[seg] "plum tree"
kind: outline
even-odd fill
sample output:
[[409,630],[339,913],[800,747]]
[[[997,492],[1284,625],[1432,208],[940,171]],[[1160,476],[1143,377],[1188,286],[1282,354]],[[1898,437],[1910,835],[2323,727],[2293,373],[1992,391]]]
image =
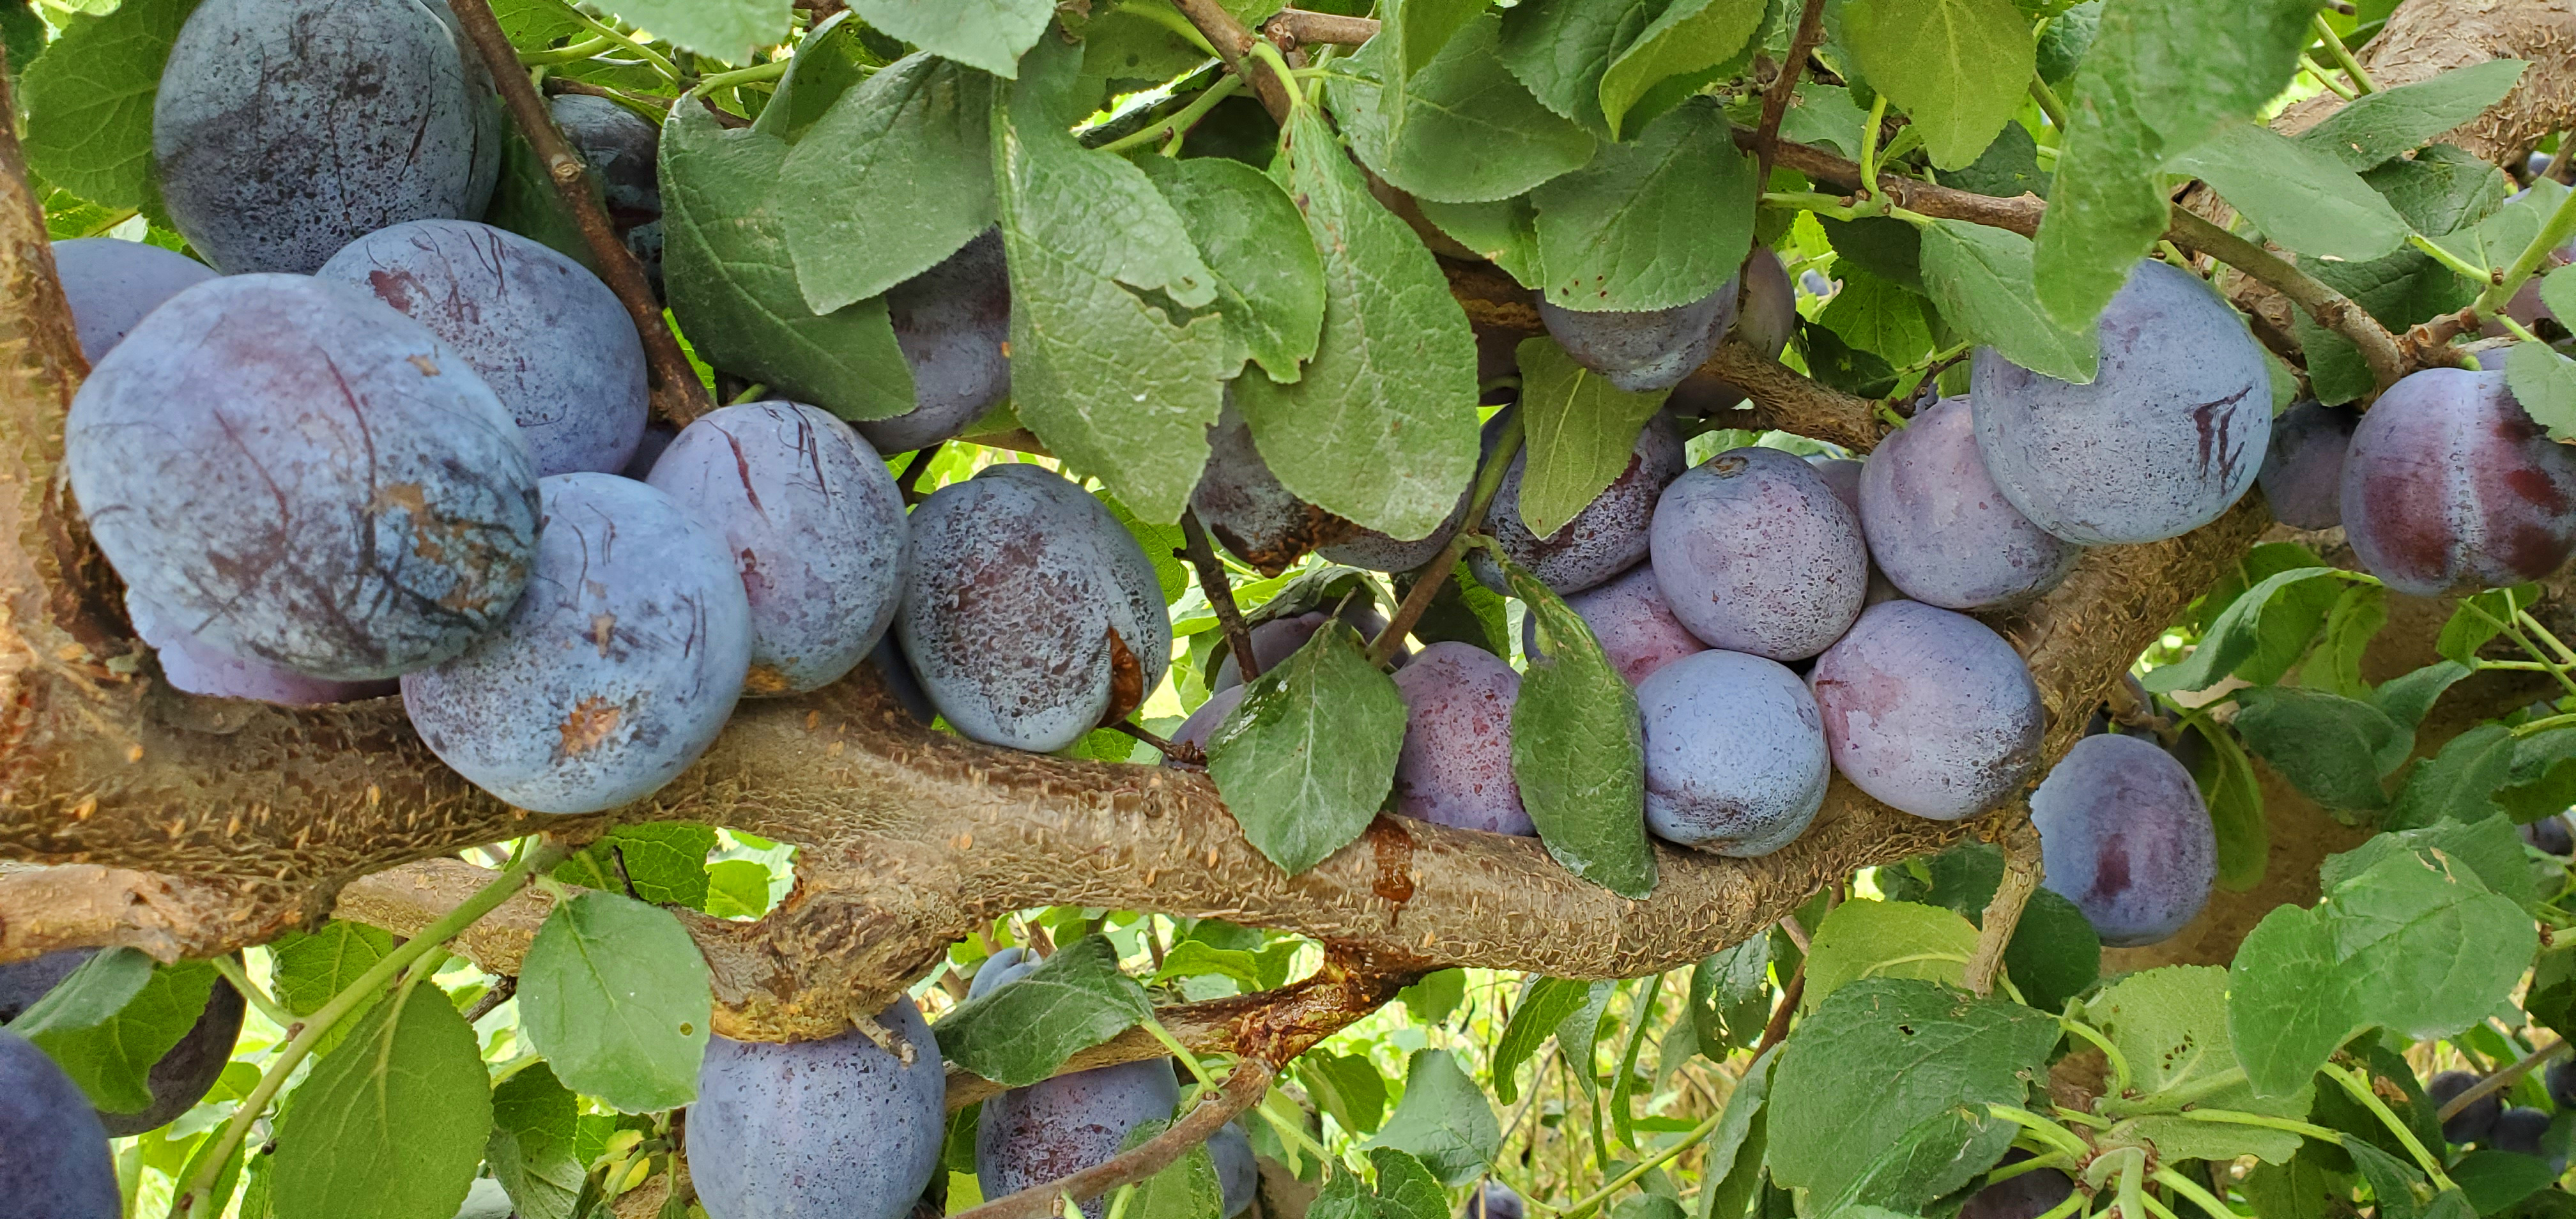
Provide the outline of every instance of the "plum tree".
[[78,333],[82,355],[93,366],[155,308],[183,290],[216,277],[215,271],[181,254],[142,242],[107,238],[80,238],[52,242],[53,259]]
[[1801,835],[1822,805],[1831,770],[1817,702],[1795,673],[1775,661],[1731,651],[1706,650],[1664,664],[1636,687],[1644,731],[1645,817],[1649,830],[1665,840],[1728,856],[1753,857],[1773,852]]
[[891,454],[929,447],[959,435],[1009,394],[1010,282],[999,231],[988,230],[930,269],[886,292],[886,302],[898,345],[914,378],[915,407],[901,415],[857,423],[860,432],[881,452]]
[[430,330],[458,352],[500,399],[525,433],[541,477],[578,471],[617,473],[632,459],[646,423],[647,383],[643,346],[622,304],[596,276],[568,257],[525,237],[473,221],[431,219],[406,222],[364,235],[336,253],[314,274],[365,290]]
[[[2482,1143],[2488,1139],[2503,1108],[2502,1098],[2493,1092],[2470,1103],[2440,1126],[2445,1140],[2454,1144]],[[2425,1086],[2425,1095],[2436,1107],[2445,1106],[2483,1081],[2479,1075],[2463,1070],[2446,1070],[2433,1076]]]
[[1206,465],[1190,496],[1191,507],[1217,542],[1267,576],[1279,574],[1309,551],[1356,535],[1358,526],[1299,499],[1280,484],[1257,449],[1251,432],[1228,393],[1218,421],[1207,429],[1210,451]]
[[[1777,359],[1795,335],[1800,318],[1797,311],[1796,292],[1778,255],[1767,246],[1756,244],[1739,273],[1741,288],[1737,313],[1725,336],[1737,338],[1763,355]],[[1702,369],[1695,369],[1674,387],[1665,412],[1678,417],[1705,418],[1740,405],[1750,396],[1741,388]]]
[[1957,820],[1981,813],[2017,792],[2036,765],[2045,712],[2025,662],[1999,634],[1970,617],[1904,599],[1870,606],[1844,637],[1819,656],[1809,676],[1835,768],[1863,791],[1901,811],[1938,820]]
[[2357,413],[2304,400],[2294,404],[2276,418],[2258,481],[2276,520],[2298,529],[2325,529],[2340,525],[2342,473],[2351,439],[2361,419]]
[[360,682],[337,682],[308,677],[265,662],[237,656],[212,647],[177,625],[170,614],[155,608],[129,588],[124,599],[127,615],[139,639],[153,648],[163,677],[178,690],[211,697],[248,699],[288,706],[319,706],[393,694],[399,689],[391,679]]
[[[1325,623],[1335,617],[1349,625],[1364,639],[1374,639],[1388,624],[1372,603],[1355,601],[1331,614],[1321,610],[1272,619],[1250,628],[1248,635],[1258,669],[1265,673],[1299,651]],[[1217,660],[1207,682],[1212,695],[1242,684],[1241,671],[1228,654]],[[1410,657],[1410,652],[1399,647],[1398,663]]]
[[1493,654],[1464,642],[1431,643],[1393,676],[1407,709],[1406,729],[1396,770],[1392,808],[1403,815],[1454,827],[1526,836],[1537,832],[1522,804],[1512,768],[1511,719],[1521,677]]
[[2217,518],[2254,483],[2269,437],[2269,374],[2260,349],[2227,304],[2196,276],[2150,258],[2137,263],[2099,321],[2100,363],[2096,380],[2080,386],[2017,366],[1988,347],[1974,354],[1972,401],[1977,443],[1986,468],[2007,499],[2039,528],[2079,545],[2149,542],[2179,535]]
[[1657,582],[1676,619],[1709,646],[1788,662],[1816,655],[1844,634],[1860,613],[1867,584],[1867,555],[1857,519],[1809,463],[1780,450],[1748,446],[1722,453],[1676,479],[1657,503],[1649,531]]
[[43,1219],[121,1219],[124,1211],[107,1135],[82,1092],[44,1052],[18,1034],[0,1028],[0,1213]]
[[313,272],[343,245],[369,232],[416,218],[476,218],[490,196],[498,170],[499,118],[484,69],[450,23],[443,4],[406,0],[209,0],[192,10],[170,49],[152,106],[152,153],[159,190],[170,215],[193,248],[223,272]]
[[883,638],[899,603],[909,541],[903,498],[880,456],[848,425],[818,408],[781,400],[726,406],[692,423],[671,445],[646,480],[718,533],[734,557],[749,598],[754,646],[745,692],[757,695],[802,692],[836,681],[856,666]]
[[[1028,1087],[1010,1090],[985,1102],[978,1120],[975,1149],[977,1179],[985,1198],[999,1198],[1069,1176],[1116,1156],[1129,1132],[1145,1122],[1169,1119],[1180,1101],[1177,1080],[1168,1059],[1149,1059],[1057,1076]],[[1077,1198],[1076,1203],[1089,1219],[1102,1219],[1102,1204],[1099,1198]]]
[[900,997],[874,1019],[910,1052],[901,1058],[856,1029],[828,1039],[788,1043],[741,1042],[712,1036],[699,1073],[699,1099],[689,1107],[685,1147],[699,1198],[711,1219],[765,1219],[772,1216],[832,1215],[854,1219],[898,1219],[908,1213],[938,1171],[946,1131],[944,1070],[936,1043],[913,1001]]
[[1738,282],[1732,278],[1702,299],[1663,309],[1643,311],[1578,311],[1541,296],[1536,308],[1549,334],[1574,362],[1602,375],[1616,387],[1633,393],[1670,389],[1707,360],[1736,318]]
[[542,481],[545,521],[527,590],[501,626],[449,661],[403,677],[403,705],[425,743],[459,774],[514,805],[543,813],[586,813],[614,807],[655,792],[698,758],[721,731],[743,689],[752,651],[753,624],[744,585],[723,537],[662,491],[613,475],[575,472]]
[[[1706,646],[1674,617],[1658,589],[1653,566],[1649,561],[1610,581],[1566,598],[1567,605],[1583,618],[1613,665],[1633,688],[1667,663],[1706,650]],[[1525,651],[1532,629],[1531,620],[1524,618]]]
[[[1483,523],[1507,557],[1562,595],[1581,592],[1608,580],[1644,560],[1650,548],[1650,531],[1659,497],[1688,465],[1682,438],[1661,416],[1649,419],[1637,438],[1628,464],[1616,478],[1574,517],[1543,538],[1534,534],[1521,514],[1519,494],[1528,458],[1526,449],[1515,455],[1501,480]],[[1468,557],[1476,578],[1498,592],[1508,589],[1501,568],[1480,548]]]
[[911,516],[913,549],[895,629],[904,652],[939,711],[963,734],[986,743],[1039,752],[1064,748],[1093,727],[1124,715],[1161,681],[1170,657],[1171,635],[1157,579],[1139,544],[1095,498],[1043,467],[1003,463],[932,493]]
[[[2073,1193],[2073,1180],[2057,1168],[2041,1168],[1987,1185],[1968,1198],[1958,1211],[1959,1219],[2038,1219],[2065,1201]],[[2033,1158],[2028,1152],[2016,1148],[2006,1152],[2002,1165],[2014,1164]]]
[[2001,494],[1979,457],[1969,402],[1954,397],[1920,410],[1907,427],[1891,435],[1872,454],[1861,472],[1859,517],[1873,563],[1907,598],[1953,610],[2000,610],[2028,603],[2062,583],[2082,554],[2081,548],[2039,529]]
[[178,294],[139,324],[82,383],[65,429],[65,465],[101,549],[131,589],[212,648],[314,677],[350,682],[391,677],[453,656],[507,614],[526,581],[537,528],[536,477],[526,442],[505,408],[458,353],[425,328],[352,287],[298,276],[245,275],[210,281]]
[[616,101],[583,94],[564,94],[547,99],[552,119],[601,184],[607,215],[658,295],[661,291],[663,234],[658,162],[659,128]]
[[2453,589],[2507,586],[2539,579],[2561,566],[2576,549],[2576,454],[2551,441],[2513,396],[2504,373],[2433,367],[2410,375],[2385,392],[2356,428],[2345,460],[2340,489],[2341,516],[2355,553],[2365,567],[2397,591],[2428,597]]
[[2207,902],[2217,874],[2217,847],[2209,814],[2198,786],[2180,762],[2152,741],[2115,734],[2084,738],[2061,759],[2031,796],[2032,822],[2041,835],[2046,887],[2077,905],[2106,945],[2134,946],[2166,939],[2192,920]]
[[[146,1087],[151,1099],[143,1110],[128,1113],[98,1112],[98,1119],[111,1137],[131,1136],[165,1126],[196,1105],[209,1092],[230,1059],[240,1033],[246,1009],[243,996],[229,982],[218,977],[213,984],[205,1008],[180,1040],[155,1061],[146,1074]],[[55,952],[0,966],[0,1026],[14,1020],[95,955],[94,949],[78,949]]]
[[1210,1137],[1206,1145],[1216,1169],[1222,1193],[1221,1219],[1231,1219],[1251,1206],[1259,1185],[1259,1168],[1248,1135],[1239,1123],[1228,1122]]

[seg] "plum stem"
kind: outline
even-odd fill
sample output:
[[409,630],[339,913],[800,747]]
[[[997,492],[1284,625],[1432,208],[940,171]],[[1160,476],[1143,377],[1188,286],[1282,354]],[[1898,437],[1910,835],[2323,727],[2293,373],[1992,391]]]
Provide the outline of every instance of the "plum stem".
[[1195,571],[1203,593],[1217,617],[1230,654],[1244,685],[1248,686],[1260,675],[1260,666],[1249,637],[1249,628],[1234,598],[1228,578],[1194,509],[1185,509],[1180,521],[1185,543],[1184,556]]
[[1279,74],[1275,79],[1267,74],[1255,78],[1247,69],[1244,59],[1267,47],[1275,57],[1278,49],[1250,32],[1219,0],[1171,0],[1173,4],[1203,36],[1229,71],[1245,80],[1275,121],[1284,126],[1291,111],[1294,86],[1283,60],[1275,66]]
[[1978,944],[1963,973],[1965,988],[1982,997],[1990,994],[2003,967],[2004,954],[2027,904],[2041,883],[2043,873],[2036,830],[2031,827],[2026,808],[2019,809],[2010,829],[2001,836],[2005,870],[1995,894],[1984,909]]
[[[667,80],[676,85],[682,80],[683,75],[669,59],[612,25],[600,21],[581,11],[575,6],[562,0],[553,0],[552,5],[560,14],[578,22],[582,27],[641,58]],[[497,76],[503,70],[495,63],[493,70]]]
[[1593,1213],[1610,1197],[1652,1171],[1697,1146],[1714,1132],[1725,1116],[1722,1109],[1686,1132],[1674,1143],[1626,1170],[1594,1192],[1580,1199],[1560,1213],[1566,1219],[1581,1219]]
[[2541,268],[2555,250],[2576,235],[2576,191],[2569,191],[2559,202],[2556,208],[2524,249],[2505,269],[2501,278],[2492,283],[2477,301],[2476,307],[2481,317],[2498,316],[2524,283]]
[[1859,161],[1860,169],[1860,192],[1863,196],[1875,198],[1880,194],[1876,186],[1879,175],[1879,139],[1885,118],[1887,103],[1886,94],[1877,93],[1862,126]]
[[2367,71],[2352,54],[2340,35],[2329,24],[2321,11],[2312,15],[2313,26],[2329,54],[2349,79],[2354,90],[2363,95],[2377,92],[2380,88]]
[[[1134,132],[1099,146],[1094,151],[1114,154],[1167,137],[1176,142],[1166,155],[1177,152],[1177,141],[1216,105],[1242,88],[1243,77],[1230,75],[1220,79],[1179,110]],[[1147,11],[1152,6],[1140,6],[1138,11]]]
[[2053,127],[2064,133],[2068,128],[2069,121],[2062,101],[2035,68],[2028,87],[2030,96]]
[[2406,238],[2409,244],[2441,265],[2466,278],[2488,285],[2494,283],[2494,272],[2487,268],[2470,262],[2418,233],[2410,232]]
[[2013,1106],[1989,1103],[1986,1107],[1990,1115],[2019,1125],[2050,1146],[2080,1159],[2089,1156],[2092,1150],[2082,1140],[2059,1124],[2033,1112]]
[[2061,1015],[2059,1022],[2062,1029],[2102,1051],[2113,1074],[2112,1084],[2113,1096],[2124,1096],[2131,1088],[2133,1079],[2130,1066],[2123,1053],[2105,1036],[2082,1021]]

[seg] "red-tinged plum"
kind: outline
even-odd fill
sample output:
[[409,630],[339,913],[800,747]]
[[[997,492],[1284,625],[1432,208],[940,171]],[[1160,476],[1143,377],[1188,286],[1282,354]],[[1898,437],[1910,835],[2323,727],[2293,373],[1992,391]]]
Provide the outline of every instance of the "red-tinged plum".
[[1971,617],[1914,602],[1897,600],[1869,606],[1848,634],[1819,656],[1809,677],[1835,767],[1860,790],[1902,811],[1935,820],[1959,820],[1984,812],[2016,793],[2037,764],[2045,713],[2026,663],[2000,635]]
[[[1265,674],[1301,650],[1332,616],[1320,609],[1302,614],[1273,619],[1250,628],[1248,633],[1258,670]],[[1364,641],[1373,641],[1389,624],[1372,604],[1355,601],[1338,612],[1341,620],[1352,627]],[[1229,654],[1218,662],[1208,681],[1211,692],[1220,692],[1242,684],[1241,670]],[[1411,654],[1399,646],[1398,663],[1403,663]]]
[[[978,1120],[976,1147],[977,1176],[983,1197],[991,1201],[1061,1179],[1114,1158],[1130,1131],[1145,1122],[1171,1119],[1180,1099],[1170,1060],[1151,1059],[1062,1075],[988,1099]],[[1078,1198],[1075,1202],[1089,1219],[1101,1219],[1104,1209],[1100,1198]]]
[[1648,829],[1665,840],[1727,856],[1756,858],[1786,846],[1805,830],[1821,807],[1831,772],[1817,701],[1795,673],[1777,662],[1736,652],[1710,649],[1674,660],[1640,683],[1636,692],[1644,730],[1645,816]]
[[891,454],[926,448],[957,436],[1009,394],[1010,281],[998,228],[976,236],[942,262],[888,291],[885,297],[896,339],[915,381],[915,407],[904,414],[854,425],[881,452]]
[[1206,1145],[1217,1172],[1222,1196],[1221,1214],[1227,1219],[1232,1219],[1251,1205],[1259,1185],[1259,1170],[1248,1135],[1238,1123],[1229,1122],[1210,1137]]
[[1211,694],[1167,739],[1177,746],[1186,745],[1204,751],[1215,730],[1240,704],[1248,688],[1238,682]]
[[83,355],[92,366],[154,309],[183,290],[216,277],[215,271],[181,254],[142,242],[99,237],[55,241],[51,248],[60,282],[71,310]]
[[2365,568],[2400,592],[2427,597],[2454,590],[2510,586],[2540,579],[2559,568],[2576,548],[2576,453],[2551,441],[2510,392],[2504,373],[2435,368],[2408,375],[2382,395],[2355,430],[2344,464],[2340,494],[2341,516],[2353,549]]
[[215,649],[312,677],[353,682],[391,677],[452,657],[501,621],[526,583],[537,530],[536,475],[527,442],[505,408],[460,354],[422,326],[357,289],[300,276],[247,274],[200,283],[156,309],[99,363],[75,396],[64,435],[69,480],[101,548],[131,590]]
[[622,805],[655,792],[694,762],[714,742],[742,692],[752,652],[753,626],[743,584],[723,537],[662,491],[612,474],[576,473],[543,479],[545,522],[528,588],[502,626],[451,661],[405,676],[401,690],[412,723],[436,755],[471,782],[513,805],[541,813],[589,813]]
[[1482,1182],[1480,1188],[1468,1198],[1461,1212],[1461,1219],[1524,1219],[1526,1210],[1523,1198],[1507,1184],[1488,1178]]
[[1657,582],[1676,619],[1709,646],[1787,662],[1816,655],[1844,634],[1861,611],[1868,582],[1868,557],[1857,519],[1808,462],[1780,450],[1748,446],[1720,454],[1674,480],[1656,506],[1649,535]]
[[[1796,303],[1796,290],[1777,254],[1766,246],[1755,245],[1740,274],[1742,285],[1737,314],[1726,336],[1740,339],[1769,358],[1778,358],[1796,332],[1799,320]],[[1739,406],[1750,396],[1740,387],[1696,369],[1675,387],[1665,409],[1675,416],[1702,418]]]
[[1536,306],[1547,332],[1574,362],[1600,374],[1622,391],[1643,392],[1670,389],[1707,360],[1736,318],[1738,285],[1732,277],[1716,291],[1698,300],[1664,309],[1644,311],[1576,311],[1541,297]]
[[407,220],[481,216],[497,175],[500,127],[488,76],[441,3],[404,0],[208,0],[191,12],[170,50],[153,104],[153,154],[159,191],[177,228],[197,251],[223,272],[313,272],[351,239]]
[[1979,459],[1970,405],[1964,399],[1945,399],[1919,412],[1909,425],[1884,439],[1865,464],[1860,483],[1860,520],[1873,562],[1897,589],[1916,601],[1954,610],[2006,609],[2028,603],[2062,583],[2081,555],[2081,548],[2039,529],[2001,494]]
[[[1521,514],[1519,497],[1528,451],[1517,453],[1498,486],[1484,523],[1507,557],[1561,595],[1577,593],[1608,580],[1644,560],[1650,548],[1650,529],[1659,496],[1688,466],[1683,442],[1670,423],[1657,415],[1641,429],[1627,466],[1598,496],[1546,538],[1535,535]],[[1501,569],[1483,549],[1470,553],[1469,566],[1480,582],[1500,593],[1508,588]]]
[[2150,258],[2139,262],[2099,320],[2100,374],[2090,385],[2075,385],[2016,366],[1988,347],[1975,351],[1971,395],[1979,451],[1994,481],[2015,507],[2043,530],[2078,545],[2141,543],[2177,536],[2214,520],[2249,489],[2262,465],[2270,432],[2270,378],[2261,351],[2231,308],[2194,275]]
[[1217,542],[1267,576],[1277,576],[1315,547],[1354,537],[1359,528],[1338,516],[1300,500],[1282,486],[1259,453],[1248,425],[1227,395],[1218,421],[1207,429],[1211,454],[1190,499],[1191,507]]
[[1138,542],[1098,500],[1055,473],[1031,464],[1000,464],[933,492],[910,516],[913,548],[895,630],[904,652],[934,703],[958,732],[985,743],[1036,752],[1062,750],[1090,729],[1127,713],[1160,683],[1170,659],[1171,634],[1157,579]]
[[[1613,666],[1633,688],[1670,662],[1706,650],[1706,646],[1677,620],[1659,592],[1652,563],[1642,563],[1616,579],[1566,598],[1567,605],[1585,620]],[[1533,619],[1524,618],[1524,651],[1532,650]]]
[[119,1219],[124,1211],[108,1136],[81,1090],[44,1052],[20,1035],[0,1028],[0,1214],[16,1219]]
[[[111,1137],[131,1136],[164,1126],[195,1106],[208,1093],[231,1058],[245,1015],[244,997],[227,981],[217,978],[198,1020],[147,1070],[146,1087],[151,1099],[144,1109],[130,1113],[98,1112],[98,1119]],[[15,1019],[95,955],[96,949],[75,949],[54,952],[0,967],[0,1026]],[[0,1142],[0,1158],[5,1158],[5,1142]]]
[[601,181],[607,214],[629,251],[637,257],[657,295],[660,291],[663,237],[658,172],[658,127],[621,104],[605,98],[580,94],[565,94],[547,99],[551,115],[573,148]]
[[904,502],[884,461],[849,425],[814,407],[780,400],[721,407],[691,424],[665,452],[647,481],[721,534],[739,566],[751,608],[754,652],[745,692],[760,695],[803,692],[835,681],[855,667],[882,638],[897,608],[909,545]]
[[[2492,1092],[2465,1106],[2441,1126],[2444,1139],[2453,1144],[2481,1143],[2488,1139],[2503,1108],[2502,1097]],[[2482,1081],[2481,1077],[2468,1071],[2450,1070],[2438,1073],[2426,1083],[2426,1097],[2438,1108],[2470,1090]]]
[[338,251],[315,275],[364,289],[426,327],[459,352],[508,408],[527,438],[541,477],[579,471],[618,473],[632,459],[647,420],[647,382],[644,349],[629,315],[606,285],[574,260],[525,237],[470,220],[420,220],[372,232]]
[[130,588],[125,599],[128,617],[139,637],[156,650],[163,675],[178,691],[204,696],[255,700],[286,706],[310,707],[390,695],[399,692],[394,681],[336,682],[306,677],[264,662],[235,656],[203,643],[166,613],[139,599]]
[[2296,529],[2321,530],[2340,525],[2342,473],[2351,440],[2361,418],[2355,411],[2327,407],[2313,401],[2300,401],[2275,418],[2270,442],[2258,480],[2276,521]]
[[1453,827],[1524,836],[1535,836],[1536,828],[1523,807],[1512,771],[1511,716],[1520,686],[1519,674],[1490,653],[1463,642],[1431,643],[1392,677],[1407,707],[1407,725],[1394,780],[1394,812]]
[[932,1034],[911,1000],[900,997],[875,1020],[912,1050],[908,1063],[855,1029],[825,1040],[788,1043],[737,1042],[718,1035],[709,1039],[699,1076],[699,1097],[687,1111],[686,1152],[699,1198],[711,1219],[774,1219],[787,1216],[830,1216],[834,1219],[899,1219],[910,1211],[938,1170],[946,1131],[944,1066]]
[[2077,904],[2107,946],[2135,946],[2164,940],[2186,925],[2206,904],[2218,870],[2214,830],[2199,788],[2185,766],[2153,741],[2113,734],[2083,738],[2058,762],[2031,797],[2032,819],[2041,836],[2046,887]]
[[[2041,1168],[1987,1185],[1969,1198],[1960,1208],[1957,1219],[2038,1219],[2066,1201],[2073,1193],[2073,1180],[2056,1168]],[[2003,1164],[2011,1164],[2032,1158],[2028,1152],[2014,1148],[2006,1153]]]

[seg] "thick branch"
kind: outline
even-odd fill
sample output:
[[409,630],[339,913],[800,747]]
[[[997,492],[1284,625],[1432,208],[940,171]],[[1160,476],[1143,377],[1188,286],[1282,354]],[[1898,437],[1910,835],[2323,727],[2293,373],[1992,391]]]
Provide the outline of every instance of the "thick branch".
[[961,1212],[957,1219],[1043,1219],[1058,1212],[1061,1198],[1088,1199],[1153,1176],[1214,1135],[1224,1125],[1262,1100],[1276,1071],[1272,1065],[1256,1057],[1244,1057],[1221,1087],[1203,1096],[1187,1115],[1140,1145],[1098,1165],[1057,1180]]

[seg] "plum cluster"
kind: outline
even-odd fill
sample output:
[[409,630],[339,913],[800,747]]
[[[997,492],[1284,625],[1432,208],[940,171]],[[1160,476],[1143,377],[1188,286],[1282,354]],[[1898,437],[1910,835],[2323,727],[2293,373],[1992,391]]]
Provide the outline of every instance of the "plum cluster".
[[[2444,1140],[2455,1145],[2473,1144],[2486,1150],[2513,1153],[2547,1160],[2552,1173],[2562,1173],[2568,1165],[2563,1143],[2548,1146],[2543,1141],[2553,1122],[2553,1112],[2576,1108],[2576,1063],[2560,1056],[2543,1071],[2543,1089],[2552,1108],[2508,1104],[2509,1087],[2484,1091],[2439,1125]],[[2424,1095],[2431,1105],[2444,1108],[2487,1081],[2486,1077],[2469,1071],[2455,1069],[2438,1072],[2424,1084]]]

